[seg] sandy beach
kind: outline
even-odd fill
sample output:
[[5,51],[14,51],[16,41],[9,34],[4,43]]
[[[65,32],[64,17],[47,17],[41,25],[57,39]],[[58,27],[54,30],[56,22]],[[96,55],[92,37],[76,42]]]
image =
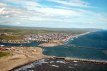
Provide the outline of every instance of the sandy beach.
[[51,42],[39,44],[38,46],[43,47],[52,47],[64,44],[62,43],[58,41],[59,42]]
[[13,47],[11,48],[10,49],[10,50],[12,53],[13,54],[5,57],[0,58],[0,71],[8,71],[18,66],[26,64],[32,62],[36,60],[38,60],[42,58],[47,57],[42,54],[42,49],[37,47],[33,48],[34,47],[27,48],[29,47]]

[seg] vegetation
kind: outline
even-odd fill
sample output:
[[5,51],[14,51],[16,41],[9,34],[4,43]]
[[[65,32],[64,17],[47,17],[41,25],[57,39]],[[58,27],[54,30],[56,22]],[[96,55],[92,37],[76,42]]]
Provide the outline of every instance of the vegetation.
[[9,40],[18,40],[23,39],[23,36],[17,35],[0,35],[0,40],[4,40],[2,39]]
[[66,32],[75,34],[87,32],[92,31],[99,30],[97,29],[86,29],[72,28],[59,28],[61,29],[57,28],[40,28],[36,27],[38,28],[30,27],[31,28],[27,27],[29,28],[25,27],[15,27],[17,28],[13,27],[9,27],[11,28],[0,28],[0,32],[10,33],[18,35],[23,35],[28,34],[32,33],[30,34],[42,33],[46,33],[59,32]]
[[8,52],[0,52],[0,57],[7,56],[11,54]]
[[21,35],[30,34],[31,32],[31,34],[44,33],[49,33],[54,31],[44,30],[32,29],[20,29],[8,28],[3,29],[5,28],[1,29],[0,28],[0,32],[11,33],[15,35]]

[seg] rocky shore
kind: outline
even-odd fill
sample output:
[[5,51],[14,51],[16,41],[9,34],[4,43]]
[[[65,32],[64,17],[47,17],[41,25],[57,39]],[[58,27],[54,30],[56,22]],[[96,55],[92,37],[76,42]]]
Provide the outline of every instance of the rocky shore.
[[12,71],[84,71],[82,70],[89,71],[106,71],[107,69],[106,65],[107,67],[107,63],[101,63],[88,61],[84,61],[72,60],[67,60],[63,58],[44,58],[42,59],[41,59],[37,61],[31,62],[33,63],[29,63],[23,66],[20,66],[11,70]]

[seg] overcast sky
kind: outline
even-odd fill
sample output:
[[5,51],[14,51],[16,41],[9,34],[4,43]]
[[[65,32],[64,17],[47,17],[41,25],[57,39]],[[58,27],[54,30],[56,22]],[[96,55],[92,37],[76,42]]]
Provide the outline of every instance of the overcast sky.
[[107,29],[107,0],[0,0],[0,25],[10,25],[21,26],[38,27],[47,27],[52,28],[50,27],[59,28],[98,28]]

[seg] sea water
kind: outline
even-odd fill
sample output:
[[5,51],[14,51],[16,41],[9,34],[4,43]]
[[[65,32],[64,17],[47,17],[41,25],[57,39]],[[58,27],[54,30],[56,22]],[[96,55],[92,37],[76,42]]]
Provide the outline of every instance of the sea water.
[[107,60],[107,31],[105,30],[101,31],[99,31],[90,33],[85,35],[80,36],[77,38],[73,38],[73,40],[71,39],[64,45],[52,47],[51,48],[47,47],[49,48],[44,48],[44,50],[43,54],[51,56],[66,57],[81,58],[86,59],[101,60]]

